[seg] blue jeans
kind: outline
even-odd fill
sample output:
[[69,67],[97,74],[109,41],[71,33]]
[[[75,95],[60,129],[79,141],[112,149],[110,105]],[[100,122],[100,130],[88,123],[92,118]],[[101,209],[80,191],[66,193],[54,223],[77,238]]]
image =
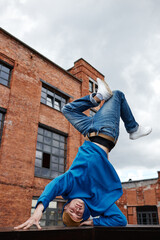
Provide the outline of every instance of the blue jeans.
[[131,133],[137,130],[139,125],[135,120],[130,108],[127,102],[124,94],[120,91],[113,91],[113,96],[107,101],[103,105],[92,118],[88,116],[83,113],[87,109],[95,107],[99,105],[94,98],[95,94],[88,95],[65,105],[62,110],[63,114],[74,127],[85,136],[89,133],[93,132],[100,133],[110,136],[117,140],[119,135],[119,128],[120,116],[123,121],[127,132]]

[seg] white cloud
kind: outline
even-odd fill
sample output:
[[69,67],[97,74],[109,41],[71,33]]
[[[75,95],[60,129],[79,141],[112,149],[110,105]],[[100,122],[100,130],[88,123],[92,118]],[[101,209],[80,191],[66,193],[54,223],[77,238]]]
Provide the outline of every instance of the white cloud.
[[[153,128],[153,132],[150,136],[133,142],[129,140],[122,123],[121,126],[121,134],[117,145],[111,154],[111,161],[120,173],[128,178],[132,175],[143,177],[149,170],[155,174],[155,169],[160,168],[159,159],[160,154],[159,145],[160,127],[159,123],[160,115],[159,109],[160,103],[160,47],[159,43],[160,37],[160,0],[130,0],[132,1],[124,0],[102,0],[98,1],[94,0],[44,0],[0,0],[0,21],[2,27],[61,66],[67,69],[72,66],[74,61],[81,57],[85,58],[89,62],[96,68],[105,75],[112,89],[119,89],[125,92],[126,96],[135,116],[137,121],[145,125],[151,125]],[[139,168],[142,172],[137,172]]]

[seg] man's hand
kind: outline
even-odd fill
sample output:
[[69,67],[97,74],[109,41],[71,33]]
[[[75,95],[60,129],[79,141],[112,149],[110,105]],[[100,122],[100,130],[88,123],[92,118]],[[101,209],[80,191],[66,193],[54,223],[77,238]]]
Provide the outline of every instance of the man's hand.
[[86,226],[93,226],[93,220],[88,220],[83,222],[79,225],[81,226],[85,225]]
[[15,230],[24,229],[24,230],[29,228],[33,225],[36,225],[39,230],[41,229],[41,225],[40,227],[39,222],[42,216],[42,214],[44,207],[42,203],[40,203],[35,210],[34,213],[27,221],[20,225],[16,227],[14,227]]

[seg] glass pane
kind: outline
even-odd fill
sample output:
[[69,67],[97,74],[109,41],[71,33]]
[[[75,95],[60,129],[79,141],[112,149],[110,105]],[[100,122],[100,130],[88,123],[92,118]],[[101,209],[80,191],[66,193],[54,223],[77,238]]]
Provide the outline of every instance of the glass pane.
[[52,171],[51,172],[51,178],[55,178],[59,176],[58,172]]
[[47,130],[44,130],[44,135],[48,137],[51,137],[51,132]]
[[48,96],[47,94],[47,100],[46,104],[51,107],[53,107],[53,98]]
[[9,74],[10,72],[10,68],[7,67],[2,65],[2,71],[3,71]]
[[44,143],[48,143],[46,144],[51,145],[51,138],[45,137],[44,138]]
[[49,218],[51,220],[55,220],[55,218],[56,212],[52,210],[50,213]]
[[59,160],[58,157],[52,155],[52,162],[58,163]]
[[37,141],[42,142],[43,142],[43,136],[38,134]]
[[57,148],[52,147],[52,154],[59,155],[59,149]]
[[35,167],[35,175],[41,176],[41,169],[43,168]]
[[42,160],[40,159],[36,159],[35,162],[35,166],[40,167],[42,166]]
[[64,136],[60,136],[60,140],[61,142],[65,142],[65,137]]
[[52,142],[54,147],[59,147],[59,141],[53,140]]
[[41,219],[40,222],[40,226],[42,226],[42,227],[46,226],[46,221]]
[[42,176],[45,177],[49,178],[50,176],[50,169],[46,168],[42,168]]
[[59,100],[60,103],[61,100],[61,96],[60,96],[56,94],[55,95],[55,99]]
[[61,149],[65,149],[65,143],[61,142],[60,143],[60,147]]
[[45,151],[50,153],[51,151],[51,146],[45,145],[45,143],[43,148],[44,150]]
[[59,165],[59,172],[64,173],[64,165]]
[[45,99],[46,99],[47,94],[43,92],[41,92],[41,97]]
[[60,164],[64,164],[64,158],[59,158],[59,162]]
[[37,149],[42,150],[43,146],[43,144],[38,142],[37,143]]
[[42,159],[42,152],[40,151],[36,151],[36,158],[38,158]]
[[9,77],[8,73],[6,73],[2,71],[1,71],[0,75],[3,79],[8,80],[9,78]]
[[64,150],[60,150],[60,156],[63,157],[64,157],[65,151]]
[[51,170],[59,171],[58,170],[58,164],[55,163],[51,163]]
[[41,103],[46,104],[46,100],[43,98],[41,98]]
[[55,133],[53,133],[53,138],[57,140],[61,139],[60,138],[60,135]]
[[42,92],[45,92],[46,94],[47,90],[47,89],[43,87],[42,88]]
[[8,81],[4,80],[5,79],[0,78],[0,83],[6,86],[8,86]]
[[66,99],[62,98],[62,102],[65,103],[66,103]]
[[48,90],[47,93],[49,96],[53,97],[54,95],[54,93]]
[[55,109],[60,111],[61,107],[61,102],[59,100],[55,99],[54,103],[54,107]]
[[39,127],[38,129],[38,133],[42,134],[43,136],[43,129]]

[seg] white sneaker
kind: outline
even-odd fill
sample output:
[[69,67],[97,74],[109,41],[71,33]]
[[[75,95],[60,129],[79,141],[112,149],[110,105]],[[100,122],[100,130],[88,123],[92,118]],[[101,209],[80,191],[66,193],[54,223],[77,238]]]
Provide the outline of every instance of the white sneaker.
[[129,138],[133,140],[135,140],[141,137],[149,135],[152,131],[152,128],[150,126],[144,127],[139,125],[138,129],[136,129],[138,130],[134,132],[129,134]]
[[98,93],[100,93],[103,97],[104,100],[107,100],[112,97],[113,94],[108,85],[106,82],[101,80],[102,79],[97,78],[98,88],[97,94]]

